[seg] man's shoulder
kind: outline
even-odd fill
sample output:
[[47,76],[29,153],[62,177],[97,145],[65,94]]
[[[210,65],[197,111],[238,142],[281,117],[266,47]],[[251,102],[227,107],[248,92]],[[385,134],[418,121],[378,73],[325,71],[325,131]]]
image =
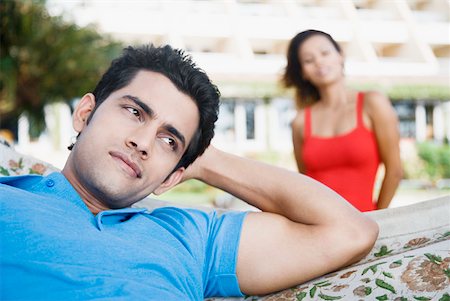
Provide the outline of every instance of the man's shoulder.
[[163,215],[178,216],[186,218],[193,218],[216,219],[227,218],[227,217],[244,215],[247,213],[243,211],[222,210],[220,209],[206,207],[198,208],[186,207],[170,205],[171,206],[165,206],[154,208],[148,211],[149,214],[154,215]]
[[9,187],[13,187],[21,189],[25,189],[28,187],[33,186],[41,181],[43,177],[42,175],[21,175],[17,176],[6,176],[0,177],[0,187],[4,188]]
[[[42,192],[52,193],[56,195],[60,194],[64,194],[65,197],[69,191],[67,188],[67,181],[61,173],[57,172],[54,172],[46,176],[42,175],[36,175],[34,174],[28,175],[8,176],[0,177],[0,191],[4,196],[14,194],[17,198],[20,194],[27,193],[38,194],[42,194]],[[48,190],[57,184],[60,186],[57,191]]]
[[246,212],[240,211],[225,211],[211,210],[207,211],[199,209],[174,207],[169,206],[157,208],[147,212],[151,217],[168,222],[169,226],[177,228],[177,225],[180,230],[185,230],[191,227],[196,228],[197,230],[209,232],[211,231],[215,232],[220,228],[224,228],[235,227],[240,228],[240,224],[241,224],[246,215]]
[[206,225],[211,218],[216,213],[212,212],[206,212],[201,210],[188,208],[183,208],[172,206],[164,206],[162,207],[154,208],[153,210],[147,211],[147,214],[153,218],[166,221],[173,225],[179,224],[184,228],[189,224],[202,225]]

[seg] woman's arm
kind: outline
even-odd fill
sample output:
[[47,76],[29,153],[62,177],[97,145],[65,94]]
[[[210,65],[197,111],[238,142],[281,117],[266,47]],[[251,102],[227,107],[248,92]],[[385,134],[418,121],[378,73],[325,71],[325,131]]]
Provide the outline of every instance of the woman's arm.
[[296,117],[294,119],[291,124],[292,134],[292,138],[294,154],[298,170],[301,173],[305,173],[305,167],[302,158],[303,131],[304,125],[304,114],[302,109],[301,111],[297,111]]
[[382,209],[388,207],[402,178],[402,168],[400,156],[399,142],[400,138],[398,126],[398,117],[388,98],[382,94],[377,92],[367,92],[365,98],[365,104],[368,114],[371,119],[376,138],[381,160],[385,168],[385,172],[381,187],[378,195],[377,208]]

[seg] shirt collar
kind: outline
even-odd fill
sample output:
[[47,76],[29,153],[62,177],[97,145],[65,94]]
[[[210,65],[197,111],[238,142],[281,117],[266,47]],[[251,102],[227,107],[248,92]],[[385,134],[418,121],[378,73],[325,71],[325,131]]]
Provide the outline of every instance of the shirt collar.
[[90,212],[89,208],[88,208],[72,185],[62,173],[58,172],[54,172],[46,176],[42,177],[42,179],[30,188],[30,191],[35,192],[42,194],[48,194],[52,196],[69,202],[75,205],[84,211]]
[[95,218],[97,227],[100,231],[104,229],[104,226],[109,225],[114,225],[119,224],[128,220],[138,213],[143,213],[148,212],[146,208],[124,208],[122,209],[118,209],[102,211],[97,214]]
[[[90,210],[64,175],[59,172],[55,172],[44,177],[35,185],[30,190],[39,190],[40,193],[48,193],[59,198],[61,198],[74,204],[82,210],[92,214]],[[121,209],[112,209],[99,212],[95,217],[97,227],[101,230],[107,225],[119,224],[128,220],[134,215],[138,213],[148,212],[146,208],[123,208]]]

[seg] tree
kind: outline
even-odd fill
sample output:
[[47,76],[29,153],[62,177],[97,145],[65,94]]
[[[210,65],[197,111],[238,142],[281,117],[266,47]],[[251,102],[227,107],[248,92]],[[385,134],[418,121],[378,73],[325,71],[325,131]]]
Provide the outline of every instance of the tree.
[[75,24],[64,21],[62,17],[50,16],[45,7],[45,1],[8,0],[0,2],[0,128],[9,128],[16,123],[22,113],[26,113],[30,123],[30,136],[37,137],[45,128],[44,108],[47,103],[62,102],[70,103],[73,99],[93,90],[97,81],[112,59],[120,52],[122,45],[111,38],[100,34],[92,26],[80,28]]

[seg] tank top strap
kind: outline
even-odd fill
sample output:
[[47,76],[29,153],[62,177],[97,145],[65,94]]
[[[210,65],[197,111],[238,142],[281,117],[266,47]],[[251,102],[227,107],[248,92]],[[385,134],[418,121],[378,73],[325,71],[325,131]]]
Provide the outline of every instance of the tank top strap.
[[357,127],[362,127],[364,126],[363,117],[364,97],[364,93],[362,92],[358,92],[357,97]]
[[304,111],[304,134],[303,132],[304,138],[309,138],[311,135],[311,109],[310,107],[306,107]]

